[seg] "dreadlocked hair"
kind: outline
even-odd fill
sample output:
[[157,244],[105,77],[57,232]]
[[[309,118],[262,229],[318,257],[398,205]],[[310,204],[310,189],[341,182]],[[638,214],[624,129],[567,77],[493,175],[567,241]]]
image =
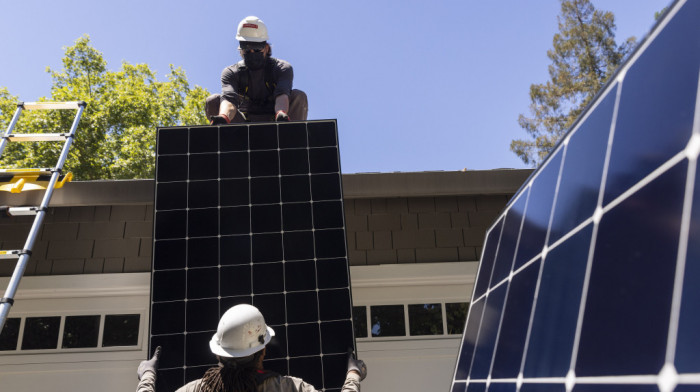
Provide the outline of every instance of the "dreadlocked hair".
[[232,358],[218,357],[219,361],[219,366],[207,370],[195,392],[255,392],[257,385],[256,379],[257,365],[262,354],[263,354],[263,349],[250,356],[239,358]]

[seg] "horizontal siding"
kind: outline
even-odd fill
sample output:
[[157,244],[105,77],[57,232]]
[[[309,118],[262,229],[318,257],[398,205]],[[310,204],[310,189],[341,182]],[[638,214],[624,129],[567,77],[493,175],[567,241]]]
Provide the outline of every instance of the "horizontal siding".
[[[462,196],[356,199],[345,200],[345,216],[348,252],[351,265],[474,261],[478,259],[486,230],[505,206],[510,197],[503,195],[488,196]],[[51,275],[144,272],[150,271],[152,253],[153,209],[151,204],[133,205],[57,207],[50,208],[24,275]],[[0,220],[0,247],[5,250],[22,248],[32,222],[32,217],[5,217]],[[0,265],[0,276],[11,276],[15,262],[6,259]]]

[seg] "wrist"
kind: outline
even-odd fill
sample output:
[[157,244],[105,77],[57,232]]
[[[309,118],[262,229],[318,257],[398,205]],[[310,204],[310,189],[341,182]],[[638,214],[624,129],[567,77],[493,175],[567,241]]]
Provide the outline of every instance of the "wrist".
[[225,119],[226,123],[230,123],[230,118],[225,114],[220,114],[219,116],[223,117]]
[[346,378],[351,378],[356,380],[357,381],[361,381],[361,375],[355,370],[349,370],[346,375]]

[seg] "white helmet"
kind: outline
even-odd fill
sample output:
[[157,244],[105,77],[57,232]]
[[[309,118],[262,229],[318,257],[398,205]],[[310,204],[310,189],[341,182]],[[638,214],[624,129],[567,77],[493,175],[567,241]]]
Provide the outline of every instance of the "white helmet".
[[266,26],[257,16],[248,16],[241,21],[238,26],[236,38],[238,41],[257,42],[264,42],[268,40],[268,34]]
[[233,307],[226,311],[222,317],[218,325],[217,331],[213,336],[210,342],[210,350],[216,355],[227,357],[244,357],[249,356],[263,349],[275,334],[272,328],[268,327],[261,312],[255,307],[247,304],[241,304]]

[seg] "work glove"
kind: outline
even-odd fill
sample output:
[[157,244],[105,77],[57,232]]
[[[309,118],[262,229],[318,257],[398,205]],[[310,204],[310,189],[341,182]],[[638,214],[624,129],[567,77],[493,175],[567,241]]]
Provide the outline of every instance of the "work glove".
[[348,349],[348,353],[347,355],[348,359],[347,372],[354,371],[358,373],[360,377],[360,381],[364,380],[367,375],[367,368],[364,361],[356,359],[354,357],[352,349]]
[[288,114],[281,110],[276,113],[275,121],[279,122],[284,121],[290,121]]
[[212,115],[210,124],[213,125],[221,125],[228,124],[231,122],[230,121],[226,115],[216,115],[218,116],[213,116]]
[[161,351],[161,347],[159,345],[155,350],[153,355],[151,359],[142,361],[139,365],[137,371],[137,376],[140,381],[146,371],[151,371],[155,374],[158,367],[159,356]]

